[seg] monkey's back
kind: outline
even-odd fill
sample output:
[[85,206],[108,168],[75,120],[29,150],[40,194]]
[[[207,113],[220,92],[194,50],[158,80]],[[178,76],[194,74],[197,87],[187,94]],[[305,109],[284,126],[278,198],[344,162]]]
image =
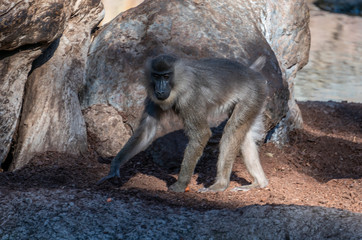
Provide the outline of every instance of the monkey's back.
[[192,71],[194,76],[192,85],[195,86],[193,91],[199,91],[199,94],[193,95],[199,98],[190,100],[199,104],[204,104],[209,111],[213,109],[219,112],[223,112],[227,111],[231,108],[238,102],[243,102],[250,103],[248,107],[257,107],[257,105],[263,104],[265,97],[265,80],[262,74],[238,62],[232,60],[219,58],[210,59],[192,60],[186,63]]

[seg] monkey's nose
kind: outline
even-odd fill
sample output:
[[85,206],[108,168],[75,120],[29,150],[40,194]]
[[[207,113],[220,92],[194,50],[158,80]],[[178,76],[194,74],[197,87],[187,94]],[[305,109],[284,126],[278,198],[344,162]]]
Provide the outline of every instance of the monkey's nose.
[[155,90],[156,95],[163,95],[165,92],[161,90],[157,90],[156,92]]
[[155,94],[158,100],[164,100],[168,98],[169,94],[168,94],[164,91],[155,91]]

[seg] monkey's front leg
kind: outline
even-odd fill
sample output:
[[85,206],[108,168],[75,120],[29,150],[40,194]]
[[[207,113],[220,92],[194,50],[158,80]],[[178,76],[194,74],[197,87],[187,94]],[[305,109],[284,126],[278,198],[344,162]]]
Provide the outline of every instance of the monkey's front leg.
[[112,160],[110,169],[109,174],[101,179],[97,182],[97,185],[99,185],[108,180],[116,177],[119,178],[120,176],[120,169],[122,162],[126,162],[124,159],[123,161],[121,160],[125,158],[122,158],[122,156],[123,154],[122,149],[113,160]]
[[126,163],[130,159],[134,156],[141,151],[145,150],[153,140],[157,129],[158,124],[158,120],[150,116],[145,112],[143,116],[140,124],[133,135],[128,141],[122,149],[116,156],[112,161],[110,171],[108,175],[97,182],[97,186],[98,185],[109,179],[116,177],[120,177],[120,167]]
[[185,152],[177,182],[170,186],[169,189],[170,191],[179,192],[184,192],[186,187],[190,182],[191,178],[197,163],[203,152],[203,150],[211,136],[211,131],[207,126],[207,128],[200,130],[196,133],[189,134],[189,142],[186,148]]

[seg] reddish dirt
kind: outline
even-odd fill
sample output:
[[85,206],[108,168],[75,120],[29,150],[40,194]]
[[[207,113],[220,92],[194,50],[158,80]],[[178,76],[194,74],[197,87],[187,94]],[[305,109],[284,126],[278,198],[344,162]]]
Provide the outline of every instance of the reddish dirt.
[[216,156],[211,156],[209,152],[199,162],[188,191],[184,193],[172,193],[167,191],[167,186],[176,181],[177,173],[166,170],[158,166],[144,153],[139,154],[124,166],[121,170],[122,178],[116,183],[107,182],[100,186],[95,185],[96,181],[108,173],[109,165],[98,162],[95,154],[79,158],[63,154],[49,152],[35,157],[30,165],[21,170],[14,172],[4,172],[0,174],[0,187],[3,194],[14,189],[46,188],[51,189],[78,189],[105,193],[112,199],[138,197],[151,203],[156,202],[173,206],[184,206],[200,209],[234,208],[257,204],[262,205],[266,204],[301,205],[331,207],[362,213],[362,104],[325,102],[303,102],[299,104],[304,118],[304,129],[290,134],[290,140],[288,145],[282,148],[277,147],[271,143],[265,144],[260,148],[261,161],[269,181],[268,187],[264,189],[254,189],[247,192],[233,192],[229,190],[240,184],[245,184],[251,180],[239,156],[235,162],[230,187],[223,193],[198,193],[197,190],[205,185],[208,186],[214,181],[216,169]]

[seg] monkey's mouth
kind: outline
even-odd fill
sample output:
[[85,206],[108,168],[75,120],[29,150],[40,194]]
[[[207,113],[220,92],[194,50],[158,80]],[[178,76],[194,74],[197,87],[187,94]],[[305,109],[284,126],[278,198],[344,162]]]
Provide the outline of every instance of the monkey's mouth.
[[167,99],[168,98],[170,94],[166,93],[155,93],[155,95],[157,99],[162,101]]

